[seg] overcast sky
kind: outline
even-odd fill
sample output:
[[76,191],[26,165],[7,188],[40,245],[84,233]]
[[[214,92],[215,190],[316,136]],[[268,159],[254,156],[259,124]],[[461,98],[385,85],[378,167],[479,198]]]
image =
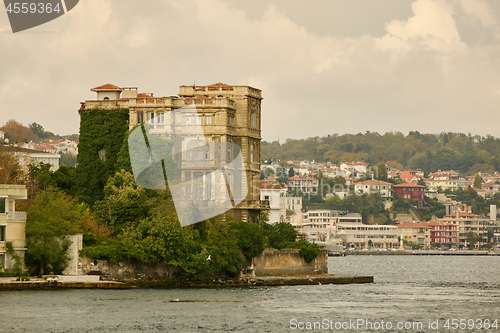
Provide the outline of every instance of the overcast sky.
[[141,92],[152,92],[157,96],[177,95],[179,85],[223,83],[234,85],[249,85],[261,89],[264,97],[262,111],[262,137],[268,141],[304,138],[339,133],[407,131],[416,130],[425,133],[456,132],[500,136],[500,0],[320,0],[302,1],[280,0],[269,1],[217,0],[82,0],[73,10],[56,20],[24,32],[13,34],[5,11],[0,12],[0,126],[12,117],[26,125],[35,121],[56,134],[78,133],[79,129],[78,102],[96,98],[90,88],[108,83],[124,86],[138,86]]

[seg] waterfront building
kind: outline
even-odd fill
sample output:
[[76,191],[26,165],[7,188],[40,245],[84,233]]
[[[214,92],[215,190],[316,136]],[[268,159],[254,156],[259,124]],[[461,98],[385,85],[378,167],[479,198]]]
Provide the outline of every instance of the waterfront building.
[[[110,147],[93,145],[84,147],[82,143],[88,139],[83,131],[91,122],[94,110],[113,113],[124,111],[128,114],[128,127],[131,131],[135,126],[146,123],[159,133],[164,133],[166,123],[173,124],[177,133],[189,132],[189,125],[200,125],[204,131],[200,140],[200,133],[182,135],[182,142],[177,142],[173,152],[180,158],[179,178],[185,181],[196,178],[203,182],[203,189],[210,188],[214,191],[221,188],[222,184],[215,184],[216,180],[208,172],[202,171],[196,163],[190,163],[190,159],[207,159],[210,143],[232,143],[238,146],[243,157],[248,193],[242,202],[228,212],[234,219],[256,223],[260,222],[260,211],[262,207],[260,199],[260,176],[261,112],[261,90],[248,86],[236,86],[218,83],[210,85],[179,86],[179,96],[157,97],[150,93],[138,93],[137,87],[120,87],[110,84],[103,85],[92,89],[97,95],[97,100],[84,101],[79,111],[82,118],[89,119],[88,123],[81,127],[79,150],[86,149],[85,155],[91,150],[92,160],[88,159],[80,163],[77,171],[91,178],[99,158],[102,164],[108,164],[115,160],[119,150],[112,151]],[[105,186],[101,179],[107,177],[101,176],[93,182],[96,187],[80,195],[90,202],[95,199],[91,195]],[[185,113],[175,113],[175,120],[166,117],[174,117],[174,110],[193,106],[197,109],[191,114]],[[228,151],[228,162],[236,153]],[[106,119],[102,125],[106,127]],[[101,141],[106,142],[104,137]]]
[[469,244],[467,237],[467,234],[470,232],[476,233],[479,237],[479,241],[473,247],[478,248],[486,244],[487,240],[487,228],[492,222],[488,219],[479,215],[474,214],[467,211],[468,209],[466,205],[464,208],[465,211],[457,211],[452,214],[445,215],[440,221],[454,225],[458,228],[458,244],[459,248],[467,248]]
[[350,248],[369,248],[371,242],[371,246],[385,248],[389,247],[391,248],[399,246],[398,235],[398,227],[390,225],[368,225],[361,223],[347,223],[343,222],[335,225],[334,230],[336,236],[344,239]]
[[400,237],[409,242],[417,244],[422,247],[426,249],[430,248],[431,239],[430,226],[426,224],[422,223],[406,222],[408,223],[402,223],[397,225]]
[[440,221],[429,221],[421,224],[429,225],[430,231],[431,244],[438,248],[443,249],[455,248],[458,244],[458,226]]
[[12,268],[14,261],[7,248],[7,243],[11,243],[15,254],[25,257],[24,256],[26,250],[25,228],[27,216],[25,212],[16,211],[16,200],[22,200],[27,199],[27,191],[25,185],[8,185],[0,184],[0,270]]

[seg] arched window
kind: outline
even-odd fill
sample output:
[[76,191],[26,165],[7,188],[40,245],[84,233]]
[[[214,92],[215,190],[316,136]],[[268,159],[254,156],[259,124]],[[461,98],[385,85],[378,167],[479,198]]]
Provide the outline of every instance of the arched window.
[[251,144],[250,151],[250,162],[253,163],[254,161],[254,155],[255,145],[253,144]]
[[210,158],[209,147],[207,142],[203,140],[194,140],[189,143],[187,147],[187,164],[190,166],[206,166],[210,164]]
[[252,128],[257,128],[257,122],[256,113],[254,112],[252,112],[251,117],[251,124]]
[[109,97],[104,97],[103,100],[109,100]]

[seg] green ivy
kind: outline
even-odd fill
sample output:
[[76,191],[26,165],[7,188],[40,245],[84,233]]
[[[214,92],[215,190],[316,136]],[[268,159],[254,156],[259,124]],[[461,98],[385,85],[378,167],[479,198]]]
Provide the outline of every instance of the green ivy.
[[[78,197],[84,202],[91,205],[104,197],[103,190],[109,177],[115,174],[118,155],[121,149],[128,130],[129,110],[127,109],[104,110],[96,109],[83,109],[81,113],[80,135],[77,174]],[[105,148],[105,161],[101,161],[99,157],[99,150]]]

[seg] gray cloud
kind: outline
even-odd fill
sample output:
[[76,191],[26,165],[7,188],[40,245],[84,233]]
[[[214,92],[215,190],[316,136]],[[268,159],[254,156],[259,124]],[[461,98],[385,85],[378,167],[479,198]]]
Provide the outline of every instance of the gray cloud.
[[418,130],[424,132],[458,131],[500,136],[497,124],[500,118],[496,111],[500,98],[499,33],[499,6],[492,0],[429,0],[331,1],[319,0],[307,3],[280,0],[251,2],[222,0],[149,0],[147,4],[124,0],[85,0],[62,18],[23,33],[10,34],[6,14],[0,14],[0,58],[3,62],[0,74],[0,122],[13,118],[26,124],[34,121],[57,133],[64,134],[77,132],[79,127],[79,101],[95,98],[90,88],[106,83],[128,86],[139,86],[140,90],[166,96],[177,94],[179,85],[224,82],[230,84],[249,84],[263,90],[263,139],[270,140],[318,136],[336,133],[375,131],[381,132]]

